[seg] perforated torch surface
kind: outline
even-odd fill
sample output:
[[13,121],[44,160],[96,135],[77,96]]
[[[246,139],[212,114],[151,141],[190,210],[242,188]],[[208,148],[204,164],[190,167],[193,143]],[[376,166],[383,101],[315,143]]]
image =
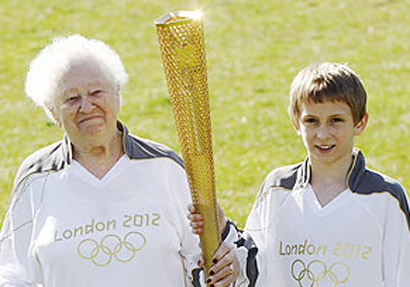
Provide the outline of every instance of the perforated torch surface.
[[213,161],[210,111],[209,104],[204,36],[202,19],[179,16],[178,13],[165,15],[155,22],[166,78],[170,96],[173,114],[191,191],[193,202],[197,210],[203,215],[205,224],[203,233],[200,238],[206,269],[208,271],[212,261],[212,257],[220,242],[217,221],[214,168]]

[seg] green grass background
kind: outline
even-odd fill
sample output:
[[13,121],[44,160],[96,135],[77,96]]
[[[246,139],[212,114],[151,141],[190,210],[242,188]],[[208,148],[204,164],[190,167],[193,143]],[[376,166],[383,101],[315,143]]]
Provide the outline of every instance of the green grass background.
[[292,1],[266,0],[185,1],[179,0],[108,0],[104,1],[90,0],[1,0],[0,5],[0,219],[4,216],[15,173],[21,161],[34,150],[62,138],[62,131],[49,122],[40,108],[34,106],[24,95],[24,76],[30,61],[54,36],[78,33],[105,41],[120,53],[130,77],[130,82],[123,92],[124,103],[120,117],[134,134],[161,142],[180,152],[175,131],[155,33],[152,21],[168,11],[201,9],[204,14],[215,162],[218,197],[227,214],[242,227],[263,178],[272,168],[301,161],[305,156],[304,147],[291,126],[286,112],[288,100],[287,95],[291,80],[300,69],[310,62],[323,60],[347,63],[360,75],[368,91],[370,120],[367,130],[356,142],[366,155],[369,166],[398,179],[410,190],[409,160],[410,88],[410,63],[409,58],[410,20],[408,16],[410,1],[366,0],[296,0]]

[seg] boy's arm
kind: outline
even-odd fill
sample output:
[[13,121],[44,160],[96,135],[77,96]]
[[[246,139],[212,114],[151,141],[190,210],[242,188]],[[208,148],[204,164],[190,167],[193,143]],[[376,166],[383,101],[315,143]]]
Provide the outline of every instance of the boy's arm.
[[233,241],[236,247],[236,252],[239,260],[240,268],[240,272],[235,286],[244,287],[248,287],[263,286],[261,285],[256,285],[259,275],[257,257],[258,250],[252,238],[249,234],[237,229],[236,225],[230,221],[229,222],[230,234],[224,239],[223,237],[224,242],[229,241]]
[[[241,268],[240,273],[235,286],[244,287],[251,287],[268,286],[270,282],[266,282],[264,268],[266,265],[263,251],[265,244],[269,212],[269,187],[270,173],[261,186],[253,207],[248,217],[244,231],[239,230],[233,222],[226,219],[226,227],[224,221],[221,221],[219,226],[222,236],[222,240],[225,242],[235,243],[236,248]],[[197,215],[192,205],[189,208],[190,213],[188,217],[191,222],[192,233],[200,234],[204,223],[200,214]],[[219,218],[225,218],[222,208],[218,204]]]
[[[409,210],[406,211],[399,207],[397,201],[392,201],[388,209],[385,227],[385,237],[383,243],[383,251],[384,263],[383,261],[385,275],[386,287],[394,286],[401,287],[409,286],[410,278],[410,241]],[[404,189],[403,194],[404,199],[407,203],[409,207],[409,202]]]

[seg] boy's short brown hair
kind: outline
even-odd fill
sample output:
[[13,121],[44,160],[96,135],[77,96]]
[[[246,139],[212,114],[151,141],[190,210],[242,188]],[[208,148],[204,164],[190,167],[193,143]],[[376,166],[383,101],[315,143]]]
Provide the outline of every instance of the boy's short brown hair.
[[322,62],[311,64],[300,71],[293,80],[290,90],[290,97],[289,114],[293,120],[298,121],[300,116],[300,110],[301,104],[308,102],[318,103],[322,103],[326,101],[341,102],[345,103],[350,107],[355,125],[366,115],[366,103],[367,97],[366,92],[359,78],[354,71],[345,65],[336,63]]

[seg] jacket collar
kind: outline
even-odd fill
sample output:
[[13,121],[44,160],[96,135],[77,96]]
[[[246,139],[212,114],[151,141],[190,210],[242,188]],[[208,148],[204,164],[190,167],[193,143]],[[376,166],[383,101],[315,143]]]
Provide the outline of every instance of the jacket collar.
[[[354,149],[352,154],[353,162],[349,170],[347,178],[347,185],[350,190],[355,190],[359,183],[361,177],[365,172],[365,160],[363,155],[361,151],[357,149]],[[311,181],[311,171],[310,160],[308,156],[298,170],[294,189],[305,189]]]

